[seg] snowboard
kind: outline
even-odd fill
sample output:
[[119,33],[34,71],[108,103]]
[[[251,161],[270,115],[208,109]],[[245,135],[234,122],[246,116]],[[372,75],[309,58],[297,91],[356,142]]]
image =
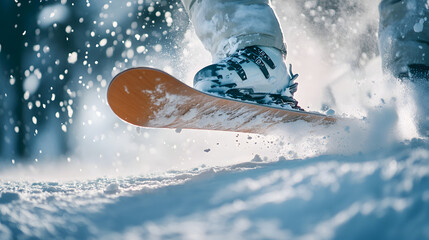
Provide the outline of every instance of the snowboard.
[[336,122],[336,118],[322,114],[282,108],[274,106],[268,106],[210,95],[190,87],[174,77],[160,70],[146,67],[127,69],[119,74],[112,80],[109,86],[107,95],[108,103],[113,111],[118,117],[126,122],[137,126],[150,128],[185,129],[212,130],[265,134],[280,124],[290,123],[300,121],[315,125],[330,125]]

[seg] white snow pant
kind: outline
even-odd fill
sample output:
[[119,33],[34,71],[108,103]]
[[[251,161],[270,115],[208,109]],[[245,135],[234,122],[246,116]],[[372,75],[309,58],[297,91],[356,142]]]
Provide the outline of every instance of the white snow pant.
[[383,69],[397,77],[408,71],[408,66],[414,64],[421,64],[429,66],[429,4],[428,0],[382,0],[379,6],[380,16],[379,39],[380,51],[383,63]]
[[197,35],[203,43],[206,49],[210,51],[214,60],[218,60],[233,53],[237,50],[249,46],[257,45],[274,47],[286,54],[286,46],[283,40],[283,34],[278,20],[270,5],[270,0],[182,0],[193,24]]

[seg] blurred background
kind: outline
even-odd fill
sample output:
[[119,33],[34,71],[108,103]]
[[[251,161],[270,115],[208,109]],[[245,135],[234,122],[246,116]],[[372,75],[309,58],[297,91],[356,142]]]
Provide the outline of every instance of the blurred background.
[[[82,142],[76,138],[76,131],[84,123],[76,121],[83,110],[97,111],[91,108],[97,104],[105,105],[106,88],[113,76],[119,71],[129,67],[149,65],[158,58],[169,58],[172,66],[180,66],[177,55],[181,50],[181,41],[188,25],[187,17],[180,4],[172,1],[90,1],[4,1],[0,3],[2,19],[0,42],[1,46],[0,61],[1,76],[0,145],[0,154],[2,161],[14,159],[27,160],[65,155]],[[90,96],[95,100],[90,103],[81,100]],[[173,22],[172,18],[179,19]]]
[[[140,130],[121,122],[109,109],[106,100],[106,91],[110,81],[119,72],[130,67],[151,66],[163,69],[190,84],[194,73],[200,68],[210,63],[211,58],[196,37],[181,2],[172,0],[136,0],[122,1],[100,0],[94,1],[58,0],[24,1],[0,1],[0,11],[2,22],[0,30],[0,166],[51,161],[71,161],[85,157],[89,159],[111,158],[116,170],[124,157],[124,152],[132,153],[133,160],[138,160],[146,154],[155,154],[159,150],[156,145],[166,145],[174,133],[161,133],[155,130]],[[378,56],[377,41],[378,16],[377,1],[363,0],[310,0],[304,1],[274,0],[273,5],[281,22],[288,46],[288,61],[294,65],[294,71],[300,74],[300,90],[297,97],[304,108],[323,112],[332,109],[339,113],[347,112],[335,98],[335,91],[331,87],[352,79],[343,77],[346,72],[359,74],[359,70],[365,67]],[[185,134],[179,141],[183,144],[184,152],[192,150],[187,143],[194,141]],[[358,107],[352,111],[349,115],[361,115]],[[210,137],[206,134],[201,137],[206,141]],[[218,139],[205,145],[217,144]],[[234,133],[231,141],[237,141]],[[171,143],[171,148],[177,147],[175,143]]]

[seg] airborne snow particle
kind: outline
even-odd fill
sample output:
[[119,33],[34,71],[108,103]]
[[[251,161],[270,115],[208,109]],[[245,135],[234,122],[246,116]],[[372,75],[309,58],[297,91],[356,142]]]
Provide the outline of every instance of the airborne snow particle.
[[32,121],[35,126],[37,123],[37,119],[34,115],[32,118]]
[[128,59],[132,59],[134,56],[134,51],[131,49],[129,49],[126,54],[127,54],[127,57]]
[[68,63],[73,64],[75,64],[77,62],[77,58],[78,56],[77,52],[71,52],[73,53],[69,53],[68,59]]
[[138,25],[138,23],[136,22],[132,22],[131,25],[132,30],[133,29],[137,29]]
[[204,152],[208,152],[207,153],[211,151],[211,149],[205,149]]
[[30,92],[29,91],[25,91],[23,98],[24,96],[24,100],[28,100],[30,95]]
[[136,47],[138,48],[136,49],[139,54],[143,53],[144,52],[146,48],[143,46],[138,46],[140,47]]
[[67,33],[71,33],[72,32],[72,28],[69,24],[67,27],[66,25],[65,32]]
[[15,78],[13,78],[12,75],[9,82],[12,87],[15,83]]
[[40,12],[38,17],[37,22],[41,27],[47,27],[56,23],[63,23],[67,19],[70,14],[70,12],[68,8],[67,7],[60,4],[57,4],[49,6],[43,8]]
[[45,53],[49,53],[50,51],[50,47],[48,46],[44,46],[43,49],[44,54]]
[[73,109],[69,106],[67,106],[67,110],[69,118],[72,118],[73,114]]
[[126,40],[125,42],[125,46],[126,48],[130,48],[132,46],[132,42],[130,40]]
[[107,39],[105,38],[101,40],[99,44],[102,48],[103,47],[107,44]]
[[106,54],[107,57],[112,57],[113,56],[114,48],[113,47],[109,47],[108,49],[107,47]]
[[154,46],[154,50],[157,52],[161,52],[162,50],[162,45],[158,44],[157,44]]
[[419,33],[423,31],[423,26],[425,21],[426,20],[422,18],[419,22],[415,24],[413,28],[416,33]]

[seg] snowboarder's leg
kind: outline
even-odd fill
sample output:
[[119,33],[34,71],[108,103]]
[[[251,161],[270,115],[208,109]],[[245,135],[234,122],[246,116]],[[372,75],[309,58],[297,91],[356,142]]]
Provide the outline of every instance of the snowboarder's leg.
[[429,73],[429,4],[427,0],[384,0],[379,4],[380,18],[379,38],[380,44],[380,50],[382,58],[384,71],[389,73],[398,78],[407,78],[422,75]]
[[296,84],[293,83],[294,75],[288,71],[284,61],[286,54],[286,47],[279,22],[268,0],[184,0],[184,3],[195,29],[196,33],[203,43],[206,49],[210,51],[213,59],[216,63],[200,70],[196,75],[194,81],[194,87],[202,91],[224,95],[235,98],[263,103],[274,103],[288,107],[299,108],[292,96],[296,89]]
[[429,35],[429,2],[426,0],[383,0],[380,4],[379,8],[380,12],[380,25],[379,32],[380,50],[382,58],[384,72],[402,80],[408,86],[409,94],[413,99],[416,104],[416,115],[415,117],[420,134],[424,136],[429,136]]
[[283,35],[279,23],[275,14],[269,4],[269,0],[183,0],[195,29],[196,33],[207,49],[211,52],[213,57],[217,59],[221,59],[233,53],[237,50],[245,47],[257,45],[263,46],[274,47],[286,53],[286,48],[283,39]]

